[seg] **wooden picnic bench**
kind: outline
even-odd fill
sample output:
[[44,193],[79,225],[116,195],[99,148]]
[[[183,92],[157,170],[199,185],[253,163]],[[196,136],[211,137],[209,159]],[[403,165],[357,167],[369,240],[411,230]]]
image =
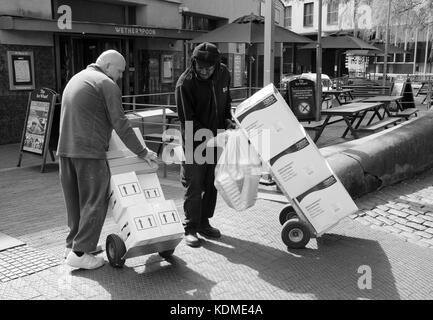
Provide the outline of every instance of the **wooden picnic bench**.
[[[365,98],[377,96],[390,95],[392,91],[393,85],[392,83],[390,86],[383,86],[361,85],[343,85],[342,88],[345,89],[354,89],[351,93],[351,95],[355,98]],[[353,101],[356,102],[358,101]]]

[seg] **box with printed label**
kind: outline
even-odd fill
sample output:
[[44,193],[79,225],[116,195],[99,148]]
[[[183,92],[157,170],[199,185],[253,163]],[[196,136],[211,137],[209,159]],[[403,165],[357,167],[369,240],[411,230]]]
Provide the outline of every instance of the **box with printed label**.
[[262,159],[266,161],[276,156],[306,136],[305,131],[287,105],[284,99],[274,86],[270,84],[243,102],[237,107],[234,115],[235,119],[246,134],[251,143],[260,155]]
[[162,236],[175,239],[183,237],[185,231],[179,214],[175,204],[173,200],[166,200],[152,203],[153,206],[160,223]]
[[328,164],[314,144],[305,137],[269,160],[269,164],[272,172],[283,189],[290,195],[296,195],[313,186],[318,182],[332,175],[332,171]]
[[339,222],[343,218],[348,215],[355,213],[358,209],[356,205],[351,198],[347,191],[338,179],[333,174],[313,187],[307,190],[303,193],[295,197],[293,200],[314,228],[317,234],[321,234],[331,227]]
[[138,204],[146,201],[145,197],[138,178],[134,172],[125,173],[116,175],[112,175],[110,182],[110,197],[109,201],[107,214],[112,214],[116,223],[124,213],[125,210],[130,206]]
[[143,194],[147,202],[158,202],[165,199],[160,183],[158,177],[156,173],[152,173],[148,174],[137,174],[138,179],[142,190],[143,190]]
[[117,224],[120,229],[120,235],[124,242],[127,250],[133,247],[159,242],[162,236],[162,232],[156,210],[154,208],[152,204],[148,203],[141,203],[136,205],[130,206],[126,209],[124,213],[120,218]]

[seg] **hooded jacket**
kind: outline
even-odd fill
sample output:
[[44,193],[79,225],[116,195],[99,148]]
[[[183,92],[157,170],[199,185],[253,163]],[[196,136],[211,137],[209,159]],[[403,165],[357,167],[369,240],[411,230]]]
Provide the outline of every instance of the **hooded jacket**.
[[[231,112],[230,81],[230,74],[226,66],[221,63],[217,63],[213,74],[208,80],[203,80],[196,74],[194,66],[194,60],[191,65],[179,78],[176,85],[175,95],[177,108],[180,121],[183,140],[185,143],[185,121],[192,121],[194,134],[200,129],[205,128],[211,130],[214,136],[217,134],[217,129],[226,129],[226,119],[232,119]],[[197,146],[196,141],[193,146]]]

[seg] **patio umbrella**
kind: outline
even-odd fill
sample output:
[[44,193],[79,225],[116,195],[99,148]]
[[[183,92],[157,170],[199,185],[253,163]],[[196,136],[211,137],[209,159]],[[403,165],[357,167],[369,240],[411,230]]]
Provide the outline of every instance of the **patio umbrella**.
[[[250,44],[257,43],[264,43],[264,18],[262,17],[251,14],[239,18],[228,24],[197,37],[189,42],[194,43],[210,42],[214,43],[246,43]],[[308,38],[279,26],[275,26],[274,37],[274,42],[293,43],[309,43],[313,41]]]
[[[232,22],[221,27],[199,36],[188,42],[191,43],[200,43],[204,42],[219,43],[246,43],[250,46],[254,44],[264,43],[264,31],[265,27],[264,22],[264,17],[258,16],[253,14],[248,15],[236,19]],[[313,42],[308,38],[300,35],[289,30],[276,25],[274,31],[274,42],[287,43],[301,43],[303,44]],[[249,75],[252,75],[252,60],[250,57],[249,62]],[[251,77],[249,76],[250,82],[249,87],[251,87]]]

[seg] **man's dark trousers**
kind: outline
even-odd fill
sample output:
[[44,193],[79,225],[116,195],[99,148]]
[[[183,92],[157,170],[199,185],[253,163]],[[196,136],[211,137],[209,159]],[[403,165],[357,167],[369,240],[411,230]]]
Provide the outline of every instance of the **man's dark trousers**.
[[184,198],[185,226],[185,231],[187,234],[191,232],[197,232],[201,226],[206,226],[208,223],[208,219],[213,216],[216,204],[217,196],[217,191],[214,185],[215,175],[215,164],[187,164],[183,163],[181,167],[181,181],[186,190]]
[[78,251],[89,253],[96,249],[106,215],[108,206],[108,200],[110,181],[110,171],[106,159],[89,159],[60,157],[60,167],[59,174],[67,211],[69,232],[66,241],[66,247]]

